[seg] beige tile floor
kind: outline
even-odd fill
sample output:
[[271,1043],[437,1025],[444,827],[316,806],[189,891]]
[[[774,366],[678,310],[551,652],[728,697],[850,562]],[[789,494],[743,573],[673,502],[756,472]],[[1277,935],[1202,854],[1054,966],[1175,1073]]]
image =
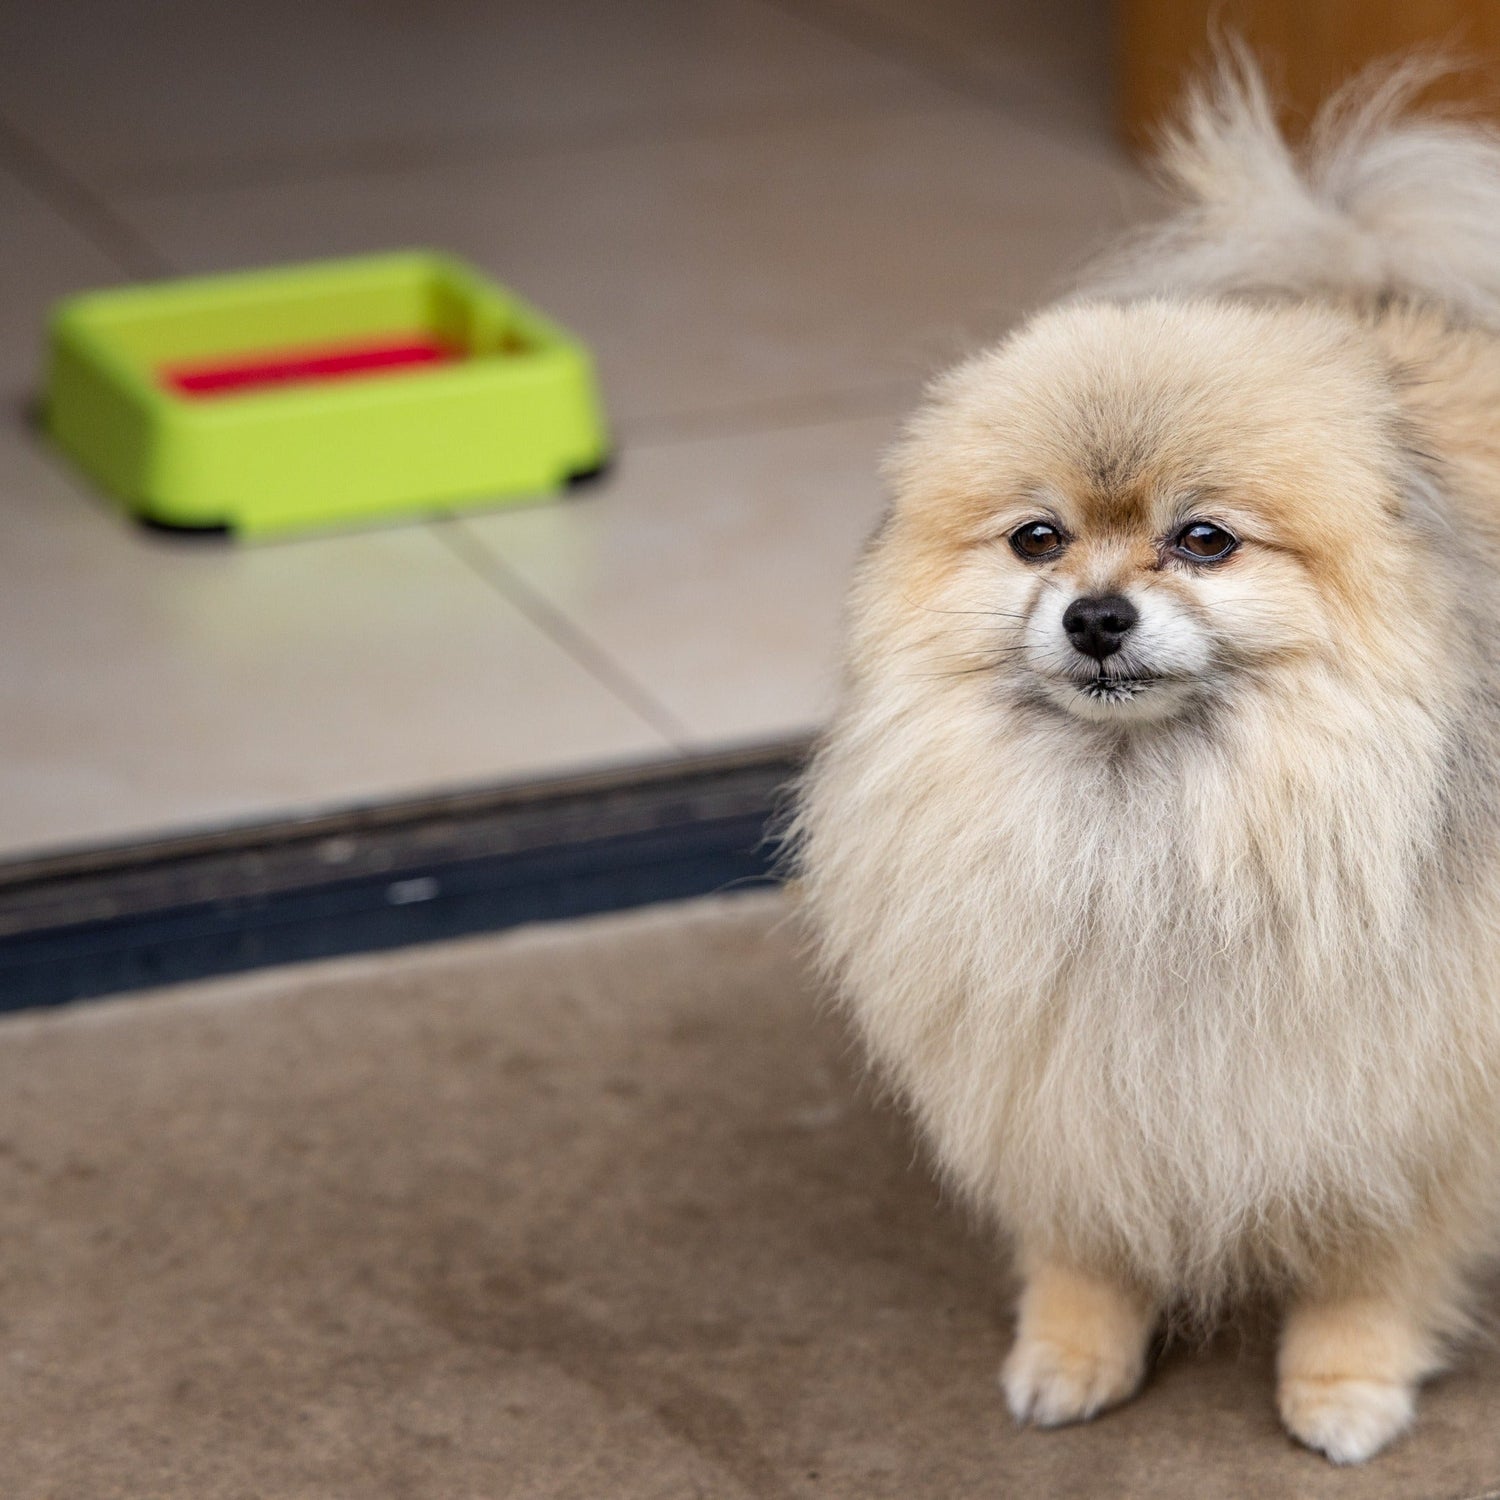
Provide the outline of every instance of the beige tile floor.
[[554,148],[560,140],[610,140],[623,133],[660,137],[678,128],[763,120],[785,113],[830,113],[923,99],[941,105],[945,91],[898,56],[850,40],[797,7],[736,0],[510,0],[497,4],[426,0],[49,0],[46,18],[20,0],[0,8],[0,92],[17,124],[73,172],[97,184],[299,174],[363,161]]
[[[841,580],[880,507],[877,457],[925,375],[1010,323],[1147,200],[1101,122],[1107,7],[1095,0],[1054,7],[890,0],[511,0],[506,4],[61,0],[46,8],[0,4],[0,858],[773,738],[815,727],[827,704]],[[597,350],[621,456],[608,480],[562,504],[246,550],[153,539],[114,520],[25,425],[39,328],[50,300],[76,286],[417,243],[451,247],[567,320]]]
[[80,286],[109,284],[121,278],[121,269],[112,257],[36,195],[20,178],[5,170],[0,156],[0,422],[0,439],[9,450],[16,446],[18,409],[35,379],[44,342],[43,316],[50,301]]

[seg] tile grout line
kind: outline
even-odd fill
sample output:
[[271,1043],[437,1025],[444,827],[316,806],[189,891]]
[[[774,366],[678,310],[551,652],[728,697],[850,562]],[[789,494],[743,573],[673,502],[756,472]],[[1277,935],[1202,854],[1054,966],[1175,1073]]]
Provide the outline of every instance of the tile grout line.
[[129,276],[155,279],[173,274],[176,269],[166,255],[119,216],[100,195],[65,168],[7,117],[0,116],[0,167],[8,168],[16,178],[46,203]]
[[865,386],[850,387],[800,398],[772,397],[719,407],[690,409],[639,418],[616,430],[635,450],[764,435],[866,420],[889,415],[896,418],[909,409],[931,377],[930,371]]
[[1095,137],[1074,127],[1059,132],[1046,129],[1003,102],[991,78],[955,57],[947,48],[899,24],[869,13],[852,11],[846,0],[760,0],[765,4],[875,56],[900,62],[929,81],[971,104],[982,106],[1033,137],[1068,140],[1078,145],[1099,145]]
[[[322,152],[271,154],[117,168],[108,179],[111,187],[125,197],[147,200],[186,194],[306,185],[337,179],[414,173],[437,168],[544,161],[557,155],[653,145],[679,140],[719,141],[774,128],[847,125],[872,113],[923,116],[976,106],[973,98],[944,87],[944,96],[931,99],[853,99],[834,107],[779,112],[755,110],[729,116],[685,114],[677,118],[641,119],[613,128],[606,124],[573,132],[551,132],[507,149],[504,129],[478,130],[403,142],[388,138],[355,142]],[[930,86],[934,80],[912,67],[912,77]]]
[[995,102],[983,76],[955,60],[945,49],[896,23],[866,12],[853,13],[837,0],[761,0],[766,5],[875,56],[901,62],[936,83],[972,101],[979,99],[993,106]]
[[450,516],[427,523],[437,539],[494,591],[523,613],[528,620],[657,732],[663,736],[677,754],[686,753],[694,740],[688,728],[617,660],[532,587],[503,559],[471,534],[460,517]]

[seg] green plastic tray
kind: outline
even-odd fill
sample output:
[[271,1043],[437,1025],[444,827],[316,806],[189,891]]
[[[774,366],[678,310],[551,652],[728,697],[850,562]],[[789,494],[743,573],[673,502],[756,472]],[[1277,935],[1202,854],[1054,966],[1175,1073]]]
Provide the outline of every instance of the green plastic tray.
[[[44,411],[49,434],[94,481],[130,512],[161,526],[261,536],[538,497],[599,469],[607,457],[607,439],[589,354],[576,340],[520,300],[462,263],[440,254],[412,252],[89,293],[66,300],[53,311]],[[162,376],[171,367],[255,357],[266,352],[414,336],[439,340],[461,352],[449,363],[197,396],[183,395]]]

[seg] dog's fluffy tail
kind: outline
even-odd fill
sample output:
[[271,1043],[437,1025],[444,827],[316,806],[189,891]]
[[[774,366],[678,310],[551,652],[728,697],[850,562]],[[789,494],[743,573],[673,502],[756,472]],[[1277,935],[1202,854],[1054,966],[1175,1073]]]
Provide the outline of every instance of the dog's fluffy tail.
[[1372,304],[1392,297],[1442,306],[1459,318],[1500,327],[1500,135],[1483,125],[1409,111],[1413,95],[1445,69],[1422,59],[1356,81],[1323,107],[1302,150],[1295,153],[1282,138],[1261,72],[1243,49],[1231,49],[1211,79],[1189,95],[1181,124],[1167,136],[1161,162],[1169,184],[1185,202],[1182,212],[1103,265],[1088,290],[1103,295],[1186,294],[1322,297]]

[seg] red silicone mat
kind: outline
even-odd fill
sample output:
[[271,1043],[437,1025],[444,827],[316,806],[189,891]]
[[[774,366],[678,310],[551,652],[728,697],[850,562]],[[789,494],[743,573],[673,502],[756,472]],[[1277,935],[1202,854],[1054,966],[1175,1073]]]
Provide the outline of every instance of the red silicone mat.
[[286,384],[332,380],[455,361],[462,357],[462,349],[428,337],[403,337],[332,346],[259,352],[252,356],[167,367],[158,372],[163,383],[186,396],[211,396]]

